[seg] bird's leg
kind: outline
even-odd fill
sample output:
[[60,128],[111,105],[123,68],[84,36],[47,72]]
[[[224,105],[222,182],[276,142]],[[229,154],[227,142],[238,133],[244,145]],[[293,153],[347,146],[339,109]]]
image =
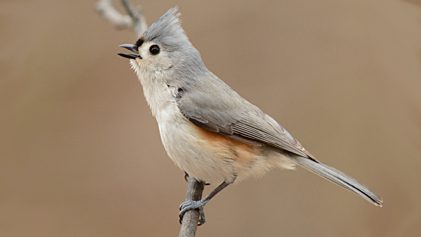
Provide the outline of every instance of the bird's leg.
[[[184,173],[184,178],[187,183],[188,181],[188,179],[189,175],[185,170]],[[210,185],[210,183],[203,182],[204,185]]]
[[213,197],[225,188],[234,182],[235,178],[233,180],[229,182],[225,181],[223,182],[212,191],[204,199],[196,201],[192,200],[187,200],[183,202],[180,206],[179,218],[180,222],[180,224],[182,220],[184,215],[187,211],[195,209],[199,209],[200,216],[198,225],[201,225],[205,223],[205,216],[203,208]]

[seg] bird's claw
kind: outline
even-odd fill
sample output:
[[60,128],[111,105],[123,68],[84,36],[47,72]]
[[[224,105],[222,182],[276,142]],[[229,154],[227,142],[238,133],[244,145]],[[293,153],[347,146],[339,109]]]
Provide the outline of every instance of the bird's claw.
[[207,202],[206,202],[202,200],[196,201],[190,200],[186,200],[188,201],[184,201],[180,206],[179,219],[180,225],[186,212],[197,209],[199,212],[199,217],[198,224],[199,226],[204,224],[206,222],[204,210],[203,208],[204,206]]

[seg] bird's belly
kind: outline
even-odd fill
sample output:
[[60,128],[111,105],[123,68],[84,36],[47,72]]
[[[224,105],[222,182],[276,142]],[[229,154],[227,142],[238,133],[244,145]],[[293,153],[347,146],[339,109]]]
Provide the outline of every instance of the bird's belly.
[[240,180],[251,175],[261,175],[271,168],[282,166],[282,158],[279,153],[257,146],[243,143],[225,136],[207,131],[193,124],[182,115],[175,104],[171,104],[164,109],[160,110],[156,117],[158,122],[161,138],[166,151],[171,159],[175,162],[178,167],[197,179],[207,182],[231,181],[236,178]]
[[233,179],[235,174],[232,163],[231,155],[223,148],[223,144],[219,144],[219,147],[212,145],[203,137],[198,132],[198,127],[186,119],[175,106],[170,106],[165,109],[160,111],[157,115],[157,119],[159,127],[161,139],[167,153],[177,166],[195,178],[207,182],[216,182]]

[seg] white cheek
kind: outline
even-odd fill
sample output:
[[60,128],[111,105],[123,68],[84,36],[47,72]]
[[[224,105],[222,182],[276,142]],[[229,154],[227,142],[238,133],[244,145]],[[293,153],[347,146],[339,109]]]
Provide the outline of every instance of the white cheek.
[[149,49],[154,43],[152,42],[146,42],[139,48],[139,52],[141,56],[144,60],[148,60],[149,58],[153,56],[153,55],[150,54]]
[[160,62],[162,67],[165,69],[168,69],[172,67],[172,62],[168,56],[164,53],[160,58],[161,58]]
[[172,65],[170,58],[168,56],[167,52],[161,49],[161,52],[157,55],[153,55],[149,52],[149,48],[156,43],[150,42],[146,42],[139,48],[139,52],[142,58],[141,60],[138,60],[140,66],[143,67],[149,67],[150,69],[157,70],[165,70],[171,67]]
[[147,49],[147,47],[142,46],[139,51],[140,54],[143,59],[147,59],[145,58],[149,57],[149,53]]

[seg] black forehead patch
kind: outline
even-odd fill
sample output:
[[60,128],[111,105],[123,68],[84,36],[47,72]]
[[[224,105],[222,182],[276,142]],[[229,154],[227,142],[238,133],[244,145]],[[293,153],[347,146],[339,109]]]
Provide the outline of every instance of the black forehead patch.
[[138,49],[144,42],[144,38],[142,37],[138,39],[135,44]]

